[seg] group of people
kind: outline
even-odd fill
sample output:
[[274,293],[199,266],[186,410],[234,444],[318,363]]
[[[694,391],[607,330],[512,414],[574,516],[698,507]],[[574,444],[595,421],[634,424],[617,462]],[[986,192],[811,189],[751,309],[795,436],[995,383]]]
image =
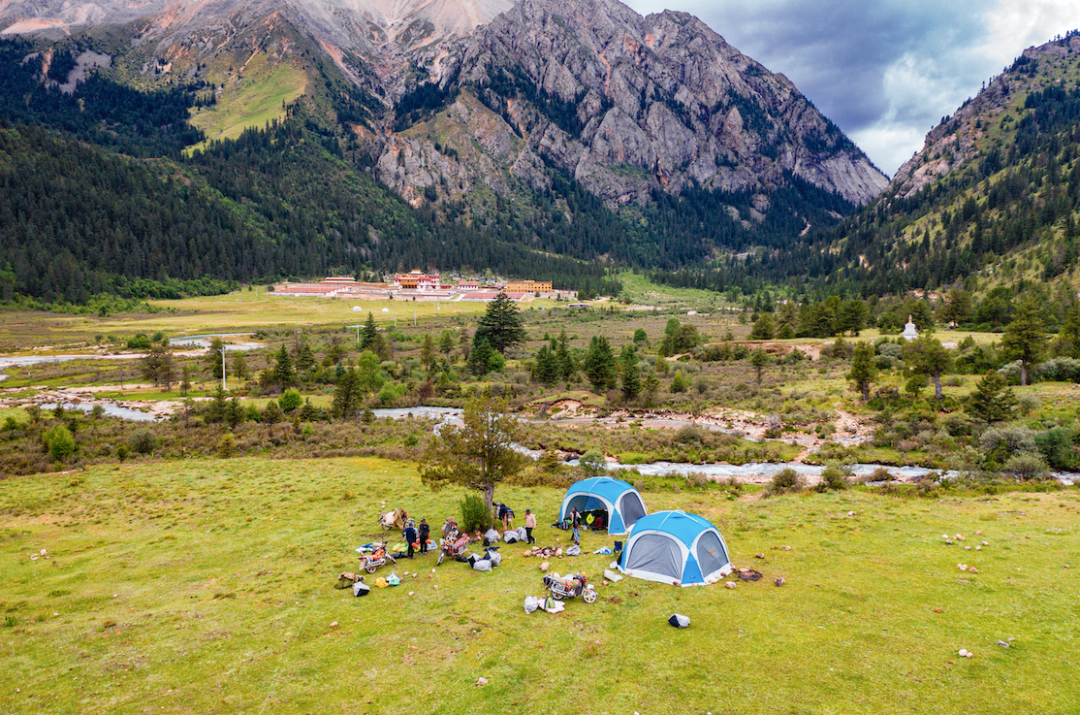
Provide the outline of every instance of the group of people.
[[[430,535],[430,527],[425,518],[420,519],[418,526],[412,518],[406,517],[405,525],[402,532],[402,536],[407,546],[407,558],[412,559],[417,551],[422,555],[428,554],[428,543]],[[454,543],[460,536],[456,521],[453,517],[449,517],[445,520],[442,530],[442,538],[444,543]],[[494,506],[505,531],[512,528],[514,514],[512,510],[504,504],[500,503]],[[527,537],[527,543],[532,544],[536,542],[532,532],[536,527],[536,517],[529,508],[525,510],[525,526]],[[478,531],[470,540],[482,541],[484,536]]]

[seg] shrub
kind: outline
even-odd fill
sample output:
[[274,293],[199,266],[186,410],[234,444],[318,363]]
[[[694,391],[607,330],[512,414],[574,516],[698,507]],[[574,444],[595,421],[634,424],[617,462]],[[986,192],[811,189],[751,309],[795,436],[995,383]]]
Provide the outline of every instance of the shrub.
[[980,446],[987,458],[993,461],[1002,462],[1011,456],[1037,453],[1036,432],[1025,426],[1006,425],[988,429],[981,435],[979,440]]
[[1080,466],[1080,459],[1075,444],[1078,434],[1073,429],[1062,427],[1055,427],[1045,432],[1037,433],[1035,437],[1036,444],[1049,465],[1054,469],[1075,470]]
[[73,454],[75,450],[75,443],[74,438],[69,429],[64,424],[58,424],[51,428],[45,435],[45,439],[48,450],[51,456],[58,461],[62,461]]
[[228,458],[232,456],[236,453],[236,436],[232,433],[226,433],[221,436],[217,446],[217,452],[219,457],[224,458]]
[[840,468],[832,466],[827,466],[822,473],[822,483],[826,489],[835,490],[842,490],[848,488],[849,484],[847,478],[850,474],[850,470],[846,468]]
[[1018,399],[1018,405],[1022,413],[1026,416],[1037,410],[1041,407],[1041,400],[1035,394],[1023,394]]
[[492,521],[490,512],[486,506],[484,498],[480,494],[469,493],[460,501],[461,519],[460,526],[464,531],[473,532],[477,530],[486,531],[491,525]]
[[1080,382],[1080,360],[1066,357],[1058,357],[1039,364],[1034,371],[1039,377],[1046,380],[1066,382]]
[[152,431],[146,428],[142,428],[134,431],[129,435],[127,442],[131,450],[140,454],[150,454],[158,445],[158,438]]
[[1030,454],[1022,454],[1009,458],[1002,466],[1002,472],[1021,481],[1043,478],[1049,476],[1050,469],[1044,461],[1038,456]]
[[705,442],[706,436],[706,432],[701,426],[694,424],[681,426],[675,433],[673,440],[674,444],[692,444],[701,445]]
[[800,492],[805,486],[805,480],[801,474],[790,468],[785,468],[773,476],[765,492],[770,495]]
[[596,450],[589,450],[582,455],[579,460],[579,466],[591,477],[601,474],[606,472],[606,460],[604,455],[600,452]]
[[947,415],[942,419],[941,424],[951,437],[958,437],[970,434],[972,426],[972,421],[966,414],[957,412]]
[[292,411],[301,407],[303,403],[303,399],[299,391],[294,388],[287,388],[277,402],[281,410],[287,413]]

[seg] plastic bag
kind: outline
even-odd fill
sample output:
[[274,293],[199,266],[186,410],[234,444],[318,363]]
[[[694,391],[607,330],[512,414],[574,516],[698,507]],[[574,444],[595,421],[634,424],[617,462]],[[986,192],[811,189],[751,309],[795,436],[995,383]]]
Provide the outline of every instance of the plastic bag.
[[578,545],[574,544],[574,545],[569,546],[565,552],[567,556],[578,556],[581,554],[581,550]]
[[512,530],[507,530],[504,535],[504,541],[509,544],[515,543],[520,540],[518,537],[517,532]]
[[524,600],[524,609],[527,614],[535,612],[537,610],[539,603],[539,599],[533,596],[527,596]]
[[487,557],[491,562],[493,566],[499,566],[501,562],[502,557],[500,553],[496,551],[487,551]]
[[385,579],[389,586],[397,586],[401,584],[400,578],[395,574],[397,573],[393,573]]
[[385,578],[379,577],[375,582],[375,586],[381,588],[387,588],[388,584]]
[[681,628],[687,628],[690,623],[690,619],[684,615],[678,614],[674,614],[668,619],[668,623],[674,627]]
[[362,582],[357,582],[353,584],[353,592],[355,597],[367,596],[370,592],[370,587],[366,584]]
[[492,571],[492,562],[486,559],[478,559],[472,564],[472,568],[477,571]]

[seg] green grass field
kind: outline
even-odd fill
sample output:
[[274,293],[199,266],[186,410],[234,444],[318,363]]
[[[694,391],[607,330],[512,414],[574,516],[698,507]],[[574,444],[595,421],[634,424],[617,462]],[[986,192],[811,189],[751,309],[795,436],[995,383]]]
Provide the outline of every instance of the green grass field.
[[[766,577],[758,583],[682,589],[630,579],[603,587],[597,605],[571,600],[563,614],[523,613],[523,597],[542,594],[536,560],[519,557],[521,545],[503,546],[504,565],[487,574],[450,561],[433,573],[433,556],[397,568],[404,583],[360,599],[332,587],[339,571],[358,569],[353,548],[377,536],[376,513],[399,505],[437,525],[454,510],[459,493],[427,491],[409,465],[372,459],[285,461],[248,459],[139,464],[0,481],[0,641],[5,665],[0,680],[4,713],[236,713],[242,712],[439,713],[840,713],[1075,712],[1080,495],[1076,490],[933,500],[897,499],[859,491],[728,502],[721,492],[643,494],[650,510],[680,507],[708,516],[726,536],[736,565],[757,567]],[[566,533],[549,528],[562,491],[504,487],[496,498],[540,513],[539,542],[565,543]],[[584,570],[596,578],[611,557],[590,556],[553,561],[556,571]],[[942,544],[944,534],[965,534],[967,546],[989,541],[982,552]],[[689,630],[673,630],[664,620],[675,611],[691,617]],[[607,537],[585,535],[586,552],[611,542]],[[978,567],[977,575],[957,570],[958,562]],[[960,647],[975,652],[972,660],[956,656]]]

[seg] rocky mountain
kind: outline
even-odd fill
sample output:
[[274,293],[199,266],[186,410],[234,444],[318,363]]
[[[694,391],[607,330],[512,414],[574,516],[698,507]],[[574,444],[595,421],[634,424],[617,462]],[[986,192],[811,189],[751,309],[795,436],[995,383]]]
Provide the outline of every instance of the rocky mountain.
[[[738,52],[696,17],[670,11],[643,17],[615,0],[591,0],[570,4],[546,0],[275,0],[191,0],[130,2],[115,0],[81,4],[57,0],[7,0],[0,9],[3,33],[78,31],[83,26],[129,23],[141,68],[191,79],[202,77],[224,88],[244,79],[240,74],[264,53],[274,63],[297,63],[311,49],[330,58],[351,84],[370,94],[375,112],[361,132],[377,159],[379,177],[416,205],[435,188],[437,200],[472,196],[478,187],[505,197],[524,187],[542,190],[550,183],[542,169],[545,163],[567,173],[611,206],[646,203],[655,192],[679,193],[692,185],[726,192],[749,190],[760,193],[755,210],[737,218],[754,222],[769,205],[771,190],[794,176],[860,205],[875,198],[887,179],[790,81]],[[321,79],[307,68],[306,93]]]
[[876,204],[836,227],[833,252],[844,258],[850,266],[836,277],[880,293],[963,284],[971,291],[1011,290],[1025,282],[1040,284],[1057,283],[1068,292],[1080,285],[1080,230],[1080,32],[1074,31],[1027,51],[928,134],[924,146],[898,173]]

